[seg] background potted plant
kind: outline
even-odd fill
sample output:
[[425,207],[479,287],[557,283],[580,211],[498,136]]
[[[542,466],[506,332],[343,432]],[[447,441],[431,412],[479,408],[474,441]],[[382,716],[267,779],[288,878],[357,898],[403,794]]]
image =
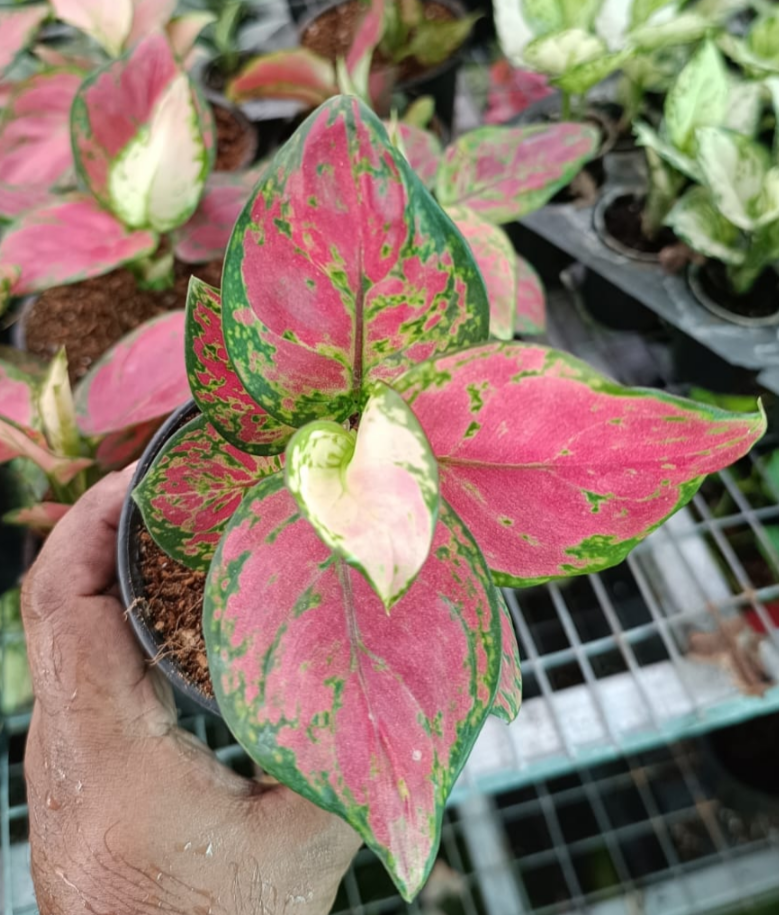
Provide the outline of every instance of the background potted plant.
[[[209,176],[213,155],[213,124],[210,112],[175,58],[166,37],[157,33],[135,45],[128,55],[97,70],[82,83],[57,71],[22,85],[9,110],[20,116],[4,123],[0,141],[0,166],[20,172],[28,161],[42,163],[34,172],[44,176],[42,184],[17,184],[12,200],[22,211],[0,239],[0,273],[6,277],[5,298],[47,291],[30,307],[25,322],[27,348],[47,357],[66,344],[73,371],[82,374],[93,360],[128,330],[154,314],[183,305],[191,260],[209,261],[205,275],[218,281],[222,254],[232,223],[257,175],[253,172]],[[75,166],[86,192],[52,193],[52,181],[70,182],[73,164],[66,150],[72,144]],[[50,98],[39,108],[27,102],[56,91],[56,106]],[[209,221],[208,245],[202,245],[204,217]],[[43,128],[56,127],[48,137]]]
[[131,612],[142,617],[147,594],[133,590],[142,564],[141,517],[155,543],[203,594],[203,623],[211,685],[227,725],[261,767],[309,799],[346,819],[381,858],[405,899],[416,895],[436,858],[444,803],[489,712],[509,720],[518,713],[520,680],[515,636],[497,585],[517,587],[610,566],[695,493],[705,474],[743,455],[766,428],[763,414],[730,414],[663,394],[621,388],[570,356],[530,344],[488,342],[488,303],[483,279],[463,238],[391,143],[379,120],[355,99],[341,97],[325,103],[280,151],[236,224],[227,253],[222,294],[193,278],[187,309],[187,364],[198,415],[177,417],[150,449],[121,522],[120,578]]

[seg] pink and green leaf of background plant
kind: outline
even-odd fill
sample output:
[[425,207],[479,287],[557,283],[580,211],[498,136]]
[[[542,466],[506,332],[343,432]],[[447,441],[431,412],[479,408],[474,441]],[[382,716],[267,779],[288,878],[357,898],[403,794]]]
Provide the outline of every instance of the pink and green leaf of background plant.
[[[0,416],[26,428],[36,428],[40,425],[37,413],[37,394],[41,384],[45,370],[43,364],[26,354],[9,347],[0,347]],[[0,461],[6,460],[0,451]]]
[[123,264],[154,252],[158,244],[158,237],[150,231],[129,231],[113,216],[100,207],[96,201],[84,195],[72,194],[62,196],[58,201],[27,212],[12,223],[0,239],[0,271],[14,271],[15,278],[6,290],[6,295],[23,295],[105,274]]
[[188,221],[172,233],[176,258],[186,263],[204,263],[223,256],[234,225],[249,196],[250,192],[265,171],[265,165],[244,172],[217,172],[210,175],[206,183],[204,194],[196,211]]
[[314,107],[338,93],[334,67],[328,60],[303,47],[261,55],[248,62],[241,71],[228,85],[226,95],[232,101],[238,103],[257,98],[277,98],[293,100]]
[[428,556],[438,516],[439,494],[437,465],[424,432],[403,399],[388,386],[378,381],[372,387],[356,433],[328,420],[310,423],[296,432],[286,448],[285,480],[301,511],[323,542],[366,577],[388,611],[412,584]]
[[30,506],[26,506],[6,512],[2,517],[3,523],[29,528],[41,534],[45,534],[52,529],[67,512],[71,506],[67,504],[45,501]]
[[82,79],[81,74],[65,70],[56,70],[35,75],[18,85],[0,119],[0,217],[15,217],[26,210],[55,199],[56,192],[75,185],[75,173],[70,137],[70,108]]
[[221,297],[216,290],[193,276],[190,280],[187,303],[186,342],[186,358],[190,389],[195,402],[211,423],[228,442],[246,452],[262,456],[277,454],[284,450],[295,429],[278,421],[259,406],[246,390],[234,369],[227,353],[222,326],[222,312]]
[[346,68],[353,83],[357,88],[361,96],[368,96],[370,91],[369,86],[370,71],[374,53],[382,38],[385,27],[385,0],[371,0],[360,21],[345,60]]
[[493,343],[416,366],[393,384],[412,408],[429,439],[439,465],[441,494],[455,509],[478,541],[498,585],[521,587],[559,577],[598,571],[619,563],[635,545],[694,495],[706,474],[721,469],[745,454],[766,430],[765,414],[731,414],[657,392],[623,388],[569,355],[534,345]]
[[447,207],[448,213],[469,244],[485,279],[490,303],[490,335],[501,340],[512,340],[516,332],[543,333],[545,326],[545,295],[540,279],[530,265],[516,254],[510,240],[503,230],[478,216],[475,212],[464,206]]
[[55,12],[60,20],[81,30],[101,44],[109,54],[116,57],[125,49],[130,47],[157,30],[161,29],[167,25],[176,7],[176,0],[50,0]]
[[181,69],[164,34],[154,34],[138,43],[126,57],[111,63],[87,77],[74,99],[71,120],[74,153],[79,174],[96,198],[128,226],[167,232],[186,222],[196,209],[213,163],[213,118],[186,73]]
[[0,77],[8,70],[22,51],[31,43],[37,30],[50,13],[50,9],[47,3],[25,5],[22,9],[0,9]]
[[278,153],[256,195],[239,217],[228,248],[223,279],[223,325],[227,352],[244,385],[256,402],[283,423],[300,427],[313,419],[345,420],[361,406],[365,385],[377,380],[391,380],[417,361],[487,338],[489,315],[486,289],[469,248],[425,190],[402,155],[390,145],[381,122],[355,98],[338,97],[321,106]]
[[596,153],[600,143],[600,132],[589,124],[563,122],[558,124],[514,127],[482,127],[465,134],[447,148],[437,174],[436,193],[442,206],[466,205],[483,218],[495,224],[510,222],[539,208],[567,184]]
[[432,190],[435,186],[435,181],[442,152],[441,142],[432,132],[417,126],[399,122],[397,126],[403,146],[403,150],[409,163],[425,186]]
[[389,616],[364,578],[330,551],[300,514],[280,475],[275,475],[248,493],[220,542],[207,579],[204,607],[204,628],[215,694],[228,726],[262,768],[319,805],[346,818],[387,866],[405,899],[413,898],[430,872],[437,850],[444,804],[493,703],[501,668],[501,610],[485,563],[469,533],[451,509],[443,503],[430,554],[410,593],[398,601]]

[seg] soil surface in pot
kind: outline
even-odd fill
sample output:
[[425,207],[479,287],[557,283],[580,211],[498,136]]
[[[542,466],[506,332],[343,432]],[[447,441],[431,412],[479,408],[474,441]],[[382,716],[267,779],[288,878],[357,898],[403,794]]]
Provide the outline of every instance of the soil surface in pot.
[[145,621],[159,638],[159,656],[170,658],[180,669],[185,677],[210,698],[214,696],[207,660],[202,623],[202,615],[205,574],[188,568],[171,559],[154,543],[148,531],[140,530],[139,537],[142,575],[146,600]]
[[616,198],[605,210],[604,219],[606,229],[613,238],[624,246],[641,253],[658,253],[665,248],[675,244],[677,240],[671,228],[663,227],[654,238],[649,238],[644,234],[642,226],[642,216],[645,198],[640,198],[632,194],[626,194]]
[[247,166],[247,157],[251,156],[256,142],[252,132],[254,128],[245,124],[231,111],[223,106],[214,104],[212,108],[216,130],[216,155],[214,171],[235,171]]
[[720,306],[737,315],[752,318],[761,318],[775,314],[779,309],[779,278],[772,268],[764,271],[749,292],[741,295],[732,292],[725,265],[718,261],[709,260],[701,269],[699,276],[702,287],[708,296]]
[[194,265],[176,263],[174,287],[157,291],[139,289],[135,277],[125,268],[71,285],[54,287],[42,293],[25,318],[25,341],[27,351],[48,360],[64,345],[67,351],[71,380],[75,382],[84,375],[95,361],[123,336],[151,318],[170,310],[185,307],[189,278],[193,273],[206,282],[218,288],[221,283],[221,261]]
[[[305,29],[300,44],[335,63],[339,57],[346,57],[364,13],[364,6],[357,0],[349,1],[326,10]],[[422,64],[413,58],[407,58],[398,65],[398,82],[404,82],[418,77],[435,68]],[[424,4],[424,17],[428,20],[444,22],[453,21],[456,17],[453,11],[446,6],[433,0]],[[382,69],[390,63],[378,50],[374,55],[371,68],[373,72]]]
[[779,714],[774,713],[718,731],[712,732],[710,739],[719,760],[734,777],[750,787],[774,797],[779,797],[779,786],[776,779],[777,765],[779,761]]

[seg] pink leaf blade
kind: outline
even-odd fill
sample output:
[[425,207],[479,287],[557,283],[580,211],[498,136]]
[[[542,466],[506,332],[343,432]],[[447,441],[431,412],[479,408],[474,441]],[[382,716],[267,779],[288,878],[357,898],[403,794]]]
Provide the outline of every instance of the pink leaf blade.
[[637,543],[692,498],[705,476],[743,456],[765,431],[765,414],[730,414],[662,393],[623,388],[567,354],[534,345],[492,343],[420,365],[395,382],[425,430],[439,463],[442,496],[453,506],[475,536],[499,585],[521,587],[555,578],[598,571],[619,563]]
[[185,328],[185,310],[177,310],[165,313],[146,322],[120,340],[94,364],[75,390],[75,402],[78,425],[83,434],[93,436],[114,433],[167,416],[190,399],[184,352]]
[[128,48],[147,37],[154,32],[164,29],[172,18],[178,0],[132,0],[132,24],[128,35],[124,43]]
[[402,155],[393,147],[377,117],[353,97],[337,97],[319,108],[275,157],[255,195],[239,217],[228,248],[223,285],[225,343],[232,363],[254,400],[283,423],[299,427],[314,419],[344,420],[355,411],[365,384],[393,379],[412,363],[486,338],[489,317],[486,290],[469,248],[423,187]]
[[0,215],[15,217],[25,210],[44,202],[53,190],[71,187],[75,180],[74,166],[70,137],[70,108],[81,81],[81,74],[59,70],[34,75],[17,88],[4,111],[0,127]]
[[435,181],[442,153],[442,148],[439,139],[428,130],[400,121],[397,126],[402,140],[405,154],[410,164],[422,182],[429,190],[435,186]]
[[497,596],[501,606],[501,633],[502,655],[500,679],[491,711],[491,714],[509,724],[516,719],[520,711],[522,700],[522,681],[519,651],[516,635],[508,606],[502,593],[498,590]]
[[131,29],[133,10],[132,0],[50,0],[52,6],[58,19],[83,31],[98,42],[111,56],[118,56]]
[[531,71],[514,68],[508,60],[502,59],[492,64],[489,70],[490,78],[486,111],[484,115],[485,124],[499,125],[515,118],[532,104],[553,94],[554,90],[549,84],[547,76]]
[[18,276],[11,290],[14,295],[39,292],[51,287],[105,274],[123,264],[152,253],[157,247],[157,236],[147,231],[128,231],[125,227],[90,198],[73,194],[60,197],[57,202],[25,213],[9,227],[0,240],[0,263],[18,269]]
[[41,434],[31,429],[22,427],[0,416],[0,463],[19,457],[28,459],[38,466],[45,474],[58,483],[66,485],[80,472],[92,466],[92,460],[87,458],[67,458],[53,453],[48,447]]
[[215,16],[209,12],[193,12],[178,16],[170,20],[166,27],[166,32],[172,48],[177,58],[187,66],[189,62],[188,58],[193,49],[200,34],[205,27],[215,21]]
[[0,77],[11,67],[19,53],[23,51],[31,42],[36,31],[49,14],[49,7],[47,3],[30,4],[18,9],[0,9]]
[[322,103],[338,92],[334,68],[328,60],[304,48],[299,48],[261,55],[248,62],[241,71],[228,85],[226,95],[232,101],[238,103],[261,98],[276,98],[292,100],[314,107]]
[[223,257],[234,225],[249,197],[253,188],[261,176],[261,171],[253,170],[249,172],[219,172],[209,176],[203,196],[194,215],[173,233],[176,258],[186,263],[205,263]]
[[[43,374],[27,372],[27,366],[19,365],[17,361],[9,358],[0,358],[0,416],[13,422],[21,427],[30,429],[37,428],[39,419],[36,402]],[[4,352],[4,356],[12,356]]]
[[154,33],[137,44],[128,55],[96,71],[83,82],[74,101],[71,118],[74,153],[79,174],[97,199],[131,227],[166,232],[185,222],[195,212],[213,159],[208,147],[210,114],[206,115],[199,102],[198,93],[178,64],[166,37],[160,33]]
[[525,216],[542,206],[558,191],[570,182],[585,164],[596,154],[600,141],[600,132],[590,124],[565,123],[511,127],[482,127],[463,135],[445,150],[444,157],[437,174],[437,196],[442,205],[464,204],[494,224],[506,223]]
[[324,543],[364,575],[388,611],[412,585],[429,553],[437,521],[439,505],[438,469],[425,434],[401,397],[387,385],[376,383],[362,412],[357,435],[336,423],[322,421],[309,424],[295,434],[286,448],[285,483],[305,516]]
[[69,510],[71,505],[52,502],[42,502],[37,504],[16,509],[5,513],[2,517],[2,521],[7,524],[29,528],[43,534],[50,532]]
[[515,333],[532,335],[544,333],[546,329],[546,294],[540,277],[530,263],[518,255],[516,259],[517,275],[517,292],[515,326]]
[[369,79],[374,52],[381,40],[385,29],[385,0],[371,0],[358,25],[347,54],[345,62],[347,71],[353,82],[364,97],[369,91]]
[[498,227],[483,219],[467,207],[457,206],[446,210],[468,243],[485,280],[490,306],[490,335],[501,340],[512,340],[514,335],[517,309],[518,289],[517,262],[513,247],[507,235]]
[[125,429],[105,435],[98,444],[95,455],[96,462],[103,472],[120,470],[141,457],[142,453],[161,424],[162,420],[150,420],[150,421]]
[[[204,631],[217,701],[228,725],[249,754],[265,770],[314,803],[344,818],[380,857],[405,899],[413,898],[430,872],[439,845],[443,806],[483,724],[497,686],[500,663],[500,612],[486,567],[468,531],[449,507],[443,505],[432,551],[415,584],[388,616],[364,578],[333,556],[302,517],[280,479],[264,481],[246,497],[220,543],[207,580],[204,607]],[[436,632],[435,638],[419,639],[419,631]]]
[[247,392],[230,362],[225,346],[222,328],[222,310],[221,299],[217,291],[193,276],[190,280],[187,301],[186,332],[186,361],[190,389],[195,402],[211,423],[230,444],[248,453],[265,456],[282,452],[295,430],[279,422],[262,409]]
[[263,478],[281,472],[282,464],[279,457],[263,458],[251,456],[224,442],[202,414],[193,419],[172,435],[156,458],[140,485],[134,490],[133,497],[140,509],[146,526],[156,543],[172,558],[193,569],[207,570],[223,532],[238,508],[245,494]]

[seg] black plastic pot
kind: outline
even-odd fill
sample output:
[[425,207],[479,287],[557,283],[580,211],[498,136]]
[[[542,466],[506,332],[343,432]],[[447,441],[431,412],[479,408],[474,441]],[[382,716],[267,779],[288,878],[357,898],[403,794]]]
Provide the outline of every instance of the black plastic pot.
[[656,314],[644,306],[635,298],[611,283],[594,270],[585,269],[583,280],[579,289],[588,312],[596,321],[604,326],[615,330],[648,333],[660,330],[661,323]]
[[513,222],[502,227],[510,239],[515,250],[532,264],[546,288],[551,289],[561,287],[560,275],[574,260],[568,254],[520,222]]
[[188,679],[172,659],[159,656],[161,647],[159,638],[148,625],[141,610],[144,598],[144,587],[140,567],[140,553],[139,534],[142,528],[141,515],[130,494],[144,477],[154,459],[168,438],[176,431],[198,414],[195,403],[191,401],[177,410],[161,427],[148,446],[138,464],[122,510],[118,533],[117,575],[121,593],[132,627],[147,657],[155,660],[155,666],[171,683],[178,692],[197,707],[219,716],[219,711],[215,699],[207,696]]
[[242,110],[241,108],[217,93],[206,90],[204,95],[212,107],[225,109],[240,125],[242,129],[250,138],[250,142],[243,157],[233,170],[236,171],[247,168],[257,160],[259,146],[259,138],[257,128]]
[[[445,61],[414,78],[397,84],[395,91],[406,96],[409,100],[428,95],[434,99],[436,116],[448,132],[453,128],[457,76],[462,60],[462,53],[467,45],[467,41]],[[352,0],[336,0],[301,18],[299,22],[299,34],[301,41],[306,30],[323,13]],[[457,18],[465,18],[466,8],[457,0],[436,0],[436,2],[450,9]],[[378,113],[383,116],[390,115],[388,111]]]
[[669,328],[671,339],[671,351],[674,368],[674,376],[677,381],[701,387],[716,393],[724,394],[753,393],[755,389],[755,373],[745,368],[730,363],[688,335],[675,328]]
[[622,197],[631,195],[637,197],[641,197],[645,189],[621,187],[612,187],[602,194],[593,210],[593,226],[601,241],[608,247],[617,253],[639,263],[660,264],[659,253],[641,251],[626,245],[617,238],[611,234],[606,224],[606,212],[613,203]]
[[745,316],[732,311],[718,302],[710,296],[705,287],[702,275],[703,268],[697,265],[691,265],[687,274],[688,284],[697,301],[710,312],[720,318],[734,324],[744,327],[763,327],[779,325],[779,308],[772,314],[766,316],[756,317]]

